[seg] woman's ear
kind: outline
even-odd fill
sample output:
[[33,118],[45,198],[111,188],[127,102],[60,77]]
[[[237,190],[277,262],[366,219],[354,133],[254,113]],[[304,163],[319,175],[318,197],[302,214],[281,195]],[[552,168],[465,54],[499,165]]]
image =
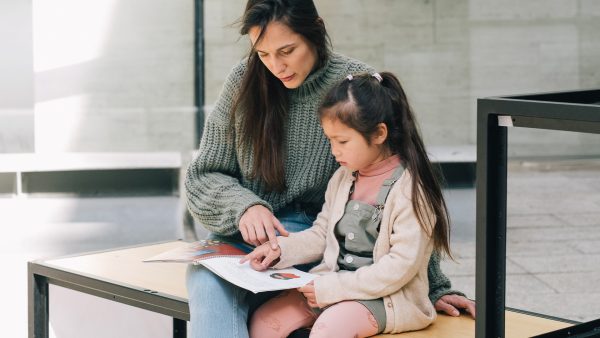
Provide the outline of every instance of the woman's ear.
[[374,132],[372,136],[371,143],[374,144],[378,145],[383,144],[386,140],[388,136],[388,132],[387,125],[384,123],[379,123],[376,127],[376,131]]

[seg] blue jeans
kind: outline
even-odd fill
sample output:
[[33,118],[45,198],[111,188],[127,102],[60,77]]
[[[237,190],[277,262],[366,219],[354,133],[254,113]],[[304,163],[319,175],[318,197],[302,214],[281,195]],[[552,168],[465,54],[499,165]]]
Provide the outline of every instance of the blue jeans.
[[[278,292],[267,292],[255,294],[232,284],[219,277],[200,265],[189,265],[187,272],[187,286],[189,302],[191,333],[192,338],[215,338],[219,337],[236,338],[248,338],[247,320],[251,312]],[[309,215],[305,212],[289,206],[274,214],[289,232],[297,232],[309,228],[313,222],[316,216]],[[240,239],[242,236],[234,236]],[[213,234],[208,237],[215,237]]]

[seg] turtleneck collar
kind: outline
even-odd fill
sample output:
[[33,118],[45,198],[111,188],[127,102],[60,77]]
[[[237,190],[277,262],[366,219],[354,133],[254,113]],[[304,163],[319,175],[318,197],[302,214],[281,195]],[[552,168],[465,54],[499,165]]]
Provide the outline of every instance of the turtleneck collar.
[[365,177],[378,176],[395,169],[401,164],[401,161],[399,155],[394,155],[389,157],[382,161],[369,165],[369,166],[358,171],[358,175]]
[[291,96],[300,98],[310,96],[316,93],[324,93],[332,85],[340,79],[340,74],[344,69],[345,64],[341,56],[335,53],[331,53],[329,58],[324,66],[312,72],[298,88],[292,89],[290,91]]

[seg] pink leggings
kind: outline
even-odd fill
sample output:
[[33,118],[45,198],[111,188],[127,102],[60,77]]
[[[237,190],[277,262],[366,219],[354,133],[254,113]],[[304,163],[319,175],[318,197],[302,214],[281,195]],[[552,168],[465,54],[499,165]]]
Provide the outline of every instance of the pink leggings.
[[257,309],[252,316],[249,326],[250,338],[285,338],[296,329],[312,327],[310,338],[323,337],[338,337],[342,338],[367,337],[378,334],[378,325],[376,320],[369,310],[363,305],[355,301],[344,301],[328,307],[319,315],[315,314],[308,305],[304,296],[298,290],[288,290],[268,301]]

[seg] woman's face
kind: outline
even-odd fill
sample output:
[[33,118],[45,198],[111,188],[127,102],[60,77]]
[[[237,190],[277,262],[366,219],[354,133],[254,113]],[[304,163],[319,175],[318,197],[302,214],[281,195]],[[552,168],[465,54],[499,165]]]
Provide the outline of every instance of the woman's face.
[[252,44],[260,59],[270,72],[280,80],[286,88],[291,89],[299,87],[312,71],[317,59],[317,54],[315,49],[312,44],[301,35],[294,32],[286,25],[277,21],[272,21],[267,26],[261,40],[257,42],[258,37],[260,33],[260,27],[256,26],[251,28],[248,34]]

